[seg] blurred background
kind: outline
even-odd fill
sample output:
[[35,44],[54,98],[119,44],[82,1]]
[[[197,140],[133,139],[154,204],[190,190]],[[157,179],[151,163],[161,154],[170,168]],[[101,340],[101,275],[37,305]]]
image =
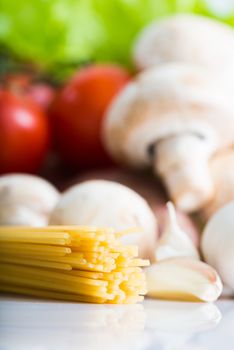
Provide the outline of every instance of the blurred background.
[[147,24],[156,19],[173,13],[184,12],[198,13],[211,17],[215,17],[227,23],[234,24],[234,0],[111,0],[37,0],[33,1],[25,0],[18,1],[10,0],[2,0],[0,6],[0,40],[2,47],[2,56],[4,56],[4,48],[20,59],[29,61],[37,65],[42,69],[52,71],[60,76],[62,67],[66,64],[77,65],[92,61],[111,61],[118,62],[131,67],[131,49],[133,41],[139,31]]
[[[223,235],[226,231],[227,239],[218,237],[223,244],[210,245],[211,239],[207,239],[207,246],[201,247],[201,233],[209,218],[221,207],[234,199],[234,106],[233,102],[234,80],[234,0],[6,0],[0,0],[0,225],[21,225],[25,226],[68,225],[112,226],[116,229],[143,227],[142,233],[134,239],[140,250],[140,256],[159,260],[153,243],[168,230],[178,238],[167,239],[175,243],[175,256],[184,256],[199,259],[198,249],[201,249],[204,260],[216,268],[227,285],[234,289],[233,273],[229,278],[230,257],[234,258],[233,227],[225,216],[234,218],[234,203],[231,214],[222,214],[216,235]],[[218,277],[209,282],[216,291],[210,301],[216,300],[222,290]],[[176,205],[176,212],[171,203],[166,211],[165,204],[169,199]],[[220,250],[221,263],[214,261]],[[182,232],[176,225],[176,215]],[[84,182],[91,179],[103,181]],[[152,21],[156,24],[147,29]],[[195,294],[198,299],[204,296]]]
[[[135,73],[132,58],[132,47],[135,39],[144,26],[155,20],[174,13],[195,13],[211,17],[230,24],[234,24],[234,0],[91,0],[24,0],[18,1],[10,0],[2,0],[0,4],[0,71],[1,87],[17,93],[18,101],[9,101],[7,105],[14,105],[13,115],[21,105],[23,97],[29,98],[38,104],[40,111],[34,109],[25,103],[33,115],[31,129],[31,135],[24,136],[17,133],[17,123],[13,116],[6,130],[1,121],[0,140],[0,146],[5,151],[0,156],[0,173],[19,172],[40,173],[47,177],[54,177],[55,171],[50,169],[62,161],[64,165],[57,168],[55,177],[59,177],[59,172],[68,173],[89,168],[113,165],[100,144],[100,121],[112,98]],[[51,120],[50,108],[58,88],[65,85],[83,66],[99,64],[116,64],[117,76],[110,78],[110,82],[106,82],[106,90],[110,90],[110,83],[113,91],[103,98],[102,106],[95,106],[98,116],[94,115],[83,106],[77,106],[80,112],[83,107],[84,116],[79,117],[77,133],[74,129],[74,119],[71,123],[70,128],[73,132],[65,130],[61,122],[61,127],[64,131],[59,130],[58,119],[54,124]],[[44,125],[37,115],[42,111],[46,116],[49,127]],[[80,138],[75,142],[71,142],[70,148],[60,144],[67,143],[70,138]],[[28,147],[32,140],[38,144],[29,151]],[[93,91],[99,85],[90,83],[89,91]],[[112,72],[102,72],[101,75],[110,77]],[[94,103],[87,94],[87,103]],[[62,101],[59,108],[66,108]],[[90,72],[91,77],[96,72]],[[1,108],[1,114],[6,114]],[[7,139],[7,133],[12,134]],[[86,121],[85,126],[81,119]]]

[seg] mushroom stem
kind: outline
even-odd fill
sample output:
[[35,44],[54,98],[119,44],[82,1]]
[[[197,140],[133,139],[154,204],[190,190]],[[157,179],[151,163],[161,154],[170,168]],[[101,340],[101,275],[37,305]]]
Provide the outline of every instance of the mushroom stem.
[[181,134],[163,139],[159,142],[157,144],[154,161],[154,166],[155,172],[159,174],[162,178],[172,199],[179,208],[187,212],[193,211],[199,208],[211,198],[213,194],[213,186],[210,174],[209,172],[208,161],[210,154],[210,150],[206,142],[196,134],[188,133],[186,134]]

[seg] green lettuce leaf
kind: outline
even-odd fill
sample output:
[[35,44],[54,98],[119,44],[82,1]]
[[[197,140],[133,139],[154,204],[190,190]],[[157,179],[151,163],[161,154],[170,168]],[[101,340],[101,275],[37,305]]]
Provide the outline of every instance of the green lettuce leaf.
[[0,0],[0,43],[6,46],[21,58],[32,61],[44,67],[53,66],[60,62],[65,63],[76,63],[93,60],[98,61],[113,61],[129,65],[131,61],[131,50],[132,44],[137,34],[145,25],[154,20],[172,13],[183,12],[201,13],[213,17],[219,17],[230,24],[234,24],[234,15],[233,10],[224,17],[210,9],[208,0],[17,0]]

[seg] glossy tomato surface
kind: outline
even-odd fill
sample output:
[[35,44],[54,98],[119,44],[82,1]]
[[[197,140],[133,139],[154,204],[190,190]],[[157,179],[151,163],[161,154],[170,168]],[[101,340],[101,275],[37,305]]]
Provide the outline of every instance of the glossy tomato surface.
[[48,121],[46,117],[37,105],[30,99],[28,97],[16,95],[10,91],[1,89],[0,92],[0,173],[17,172],[36,172],[40,167],[44,159],[48,147],[49,135]]
[[6,87],[12,91],[16,91],[20,92],[21,97],[23,95],[28,97],[38,104],[41,109],[46,112],[47,111],[55,96],[55,88],[50,84],[48,82],[35,80],[32,74],[21,72],[23,73],[12,73],[5,76],[3,80],[2,86]]
[[36,84],[31,84],[26,91],[26,93],[25,94],[31,98],[40,106],[43,111],[47,112],[47,111],[55,96],[55,90],[49,85],[45,83],[34,83]]
[[124,68],[113,65],[93,65],[82,69],[71,79],[57,95],[51,109],[51,116],[52,128],[54,135],[55,145],[63,161],[74,168],[87,168],[109,164],[110,160],[104,149],[101,139],[101,127],[105,113],[111,101],[130,79],[130,74]]

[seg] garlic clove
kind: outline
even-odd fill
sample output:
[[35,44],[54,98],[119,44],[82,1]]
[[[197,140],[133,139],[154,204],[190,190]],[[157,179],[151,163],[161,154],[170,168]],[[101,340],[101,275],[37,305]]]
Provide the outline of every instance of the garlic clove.
[[227,204],[216,212],[210,219],[206,225],[202,234],[201,247],[202,253],[206,262],[210,264],[215,268],[216,268],[226,286],[232,289],[232,296],[234,293],[234,226],[234,202],[232,201]]
[[212,302],[218,299],[222,291],[222,283],[218,274],[212,267],[200,261],[186,258],[172,258],[156,263],[145,269],[147,286],[148,292],[147,296],[163,299],[190,301],[197,301]]
[[176,216],[176,212],[174,206],[170,201],[167,204],[168,215],[168,219],[166,224],[165,229],[156,246],[155,253],[155,257],[156,261],[158,261],[169,258],[176,257],[189,257],[195,259],[199,259],[199,254],[194,244],[190,238],[179,226],[177,222]]

